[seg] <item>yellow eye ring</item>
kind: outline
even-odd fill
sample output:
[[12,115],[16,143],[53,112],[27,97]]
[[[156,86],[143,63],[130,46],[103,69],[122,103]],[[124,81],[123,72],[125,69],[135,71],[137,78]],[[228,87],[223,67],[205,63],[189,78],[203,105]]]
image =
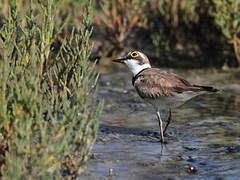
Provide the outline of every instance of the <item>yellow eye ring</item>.
[[134,58],[139,56],[139,54],[138,53],[134,51],[134,52],[131,53],[131,57],[133,57]]

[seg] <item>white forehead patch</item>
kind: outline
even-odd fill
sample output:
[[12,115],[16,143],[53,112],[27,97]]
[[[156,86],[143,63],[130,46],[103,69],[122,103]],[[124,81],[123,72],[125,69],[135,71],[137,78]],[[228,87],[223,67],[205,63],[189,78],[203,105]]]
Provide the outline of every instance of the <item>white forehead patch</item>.
[[138,52],[142,59],[146,58],[144,54],[140,52]]
[[133,52],[129,51],[131,52],[128,52],[127,56],[128,56]]

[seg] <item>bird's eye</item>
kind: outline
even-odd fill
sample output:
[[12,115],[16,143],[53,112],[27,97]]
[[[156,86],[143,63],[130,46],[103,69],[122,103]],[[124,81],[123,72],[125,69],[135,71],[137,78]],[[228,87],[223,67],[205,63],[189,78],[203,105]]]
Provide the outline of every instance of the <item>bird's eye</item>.
[[134,52],[131,53],[131,57],[135,58],[136,57],[139,55],[138,53],[134,51]]

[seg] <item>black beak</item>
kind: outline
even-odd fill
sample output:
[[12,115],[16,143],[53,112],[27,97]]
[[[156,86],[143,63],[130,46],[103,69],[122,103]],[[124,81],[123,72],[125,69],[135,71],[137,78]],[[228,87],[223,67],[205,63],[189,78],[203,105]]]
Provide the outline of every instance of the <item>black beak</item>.
[[124,61],[128,58],[123,57],[125,58],[121,58],[113,60],[111,61],[119,63],[124,63]]

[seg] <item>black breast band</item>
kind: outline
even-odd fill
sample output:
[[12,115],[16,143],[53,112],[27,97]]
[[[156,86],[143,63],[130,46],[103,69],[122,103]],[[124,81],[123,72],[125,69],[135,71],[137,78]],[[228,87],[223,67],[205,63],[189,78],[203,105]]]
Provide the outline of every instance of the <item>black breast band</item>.
[[136,75],[132,77],[132,84],[134,87],[134,84],[136,80],[144,70],[148,69],[150,68],[146,68],[142,70],[136,74]]

